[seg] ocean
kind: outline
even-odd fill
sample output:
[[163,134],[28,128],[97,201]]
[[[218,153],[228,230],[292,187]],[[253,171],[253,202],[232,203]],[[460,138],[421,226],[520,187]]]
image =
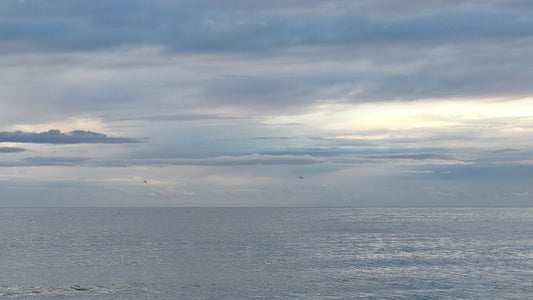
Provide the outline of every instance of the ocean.
[[1,208],[0,213],[0,299],[533,299],[533,208]]

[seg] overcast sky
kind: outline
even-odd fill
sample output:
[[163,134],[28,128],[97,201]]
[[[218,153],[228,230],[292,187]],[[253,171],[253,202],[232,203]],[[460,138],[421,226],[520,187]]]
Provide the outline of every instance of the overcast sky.
[[181,1],[141,0],[5,0],[0,3],[0,206],[533,206],[533,2],[524,0],[436,1],[363,0],[359,1],[279,0],[185,0]]

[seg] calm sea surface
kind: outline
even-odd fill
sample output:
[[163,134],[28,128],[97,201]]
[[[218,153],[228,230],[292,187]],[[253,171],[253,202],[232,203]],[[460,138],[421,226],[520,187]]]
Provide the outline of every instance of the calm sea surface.
[[43,208],[5,209],[0,209],[0,299],[297,299],[533,299],[533,209],[481,208]]

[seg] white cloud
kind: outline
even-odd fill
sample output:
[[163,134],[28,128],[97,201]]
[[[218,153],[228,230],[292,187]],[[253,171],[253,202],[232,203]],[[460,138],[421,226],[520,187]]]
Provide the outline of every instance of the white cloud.
[[465,126],[472,122],[486,119],[507,118],[515,118],[516,125],[520,125],[521,121],[533,116],[533,98],[499,101],[492,99],[440,99],[404,102],[386,102],[355,104],[330,104],[317,106],[312,113],[300,115],[274,116],[266,120],[266,124],[289,123],[300,123],[315,127],[336,130],[402,129],[419,128],[437,128]]

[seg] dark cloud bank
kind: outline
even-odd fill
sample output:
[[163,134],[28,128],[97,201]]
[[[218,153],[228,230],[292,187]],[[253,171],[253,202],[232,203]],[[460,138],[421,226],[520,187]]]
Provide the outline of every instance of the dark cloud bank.
[[[94,143],[116,144],[121,143],[134,143],[139,141],[134,139],[121,137],[111,137],[104,134],[90,131],[76,130],[66,133],[64,133],[59,130],[52,130],[36,133],[19,131],[11,132],[0,132],[0,142],[30,143],[47,144],[71,144]],[[11,148],[15,150],[20,148]],[[11,150],[12,153],[17,151]]]
[[348,44],[377,44],[387,41],[447,41],[451,39],[458,42],[470,38],[503,38],[532,35],[533,29],[529,6],[503,5],[485,1],[465,7],[460,3],[451,3],[446,11],[441,5],[422,4],[402,12],[402,18],[391,18],[391,12],[384,8],[398,2],[378,1],[373,5],[366,5],[366,11],[362,5],[348,5],[342,1],[330,1],[336,9],[324,9],[324,1],[301,2],[297,1],[275,2],[264,6],[255,1],[193,1],[100,1],[78,2],[59,0],[44,1],[10,1],[2,6],[0,29],[4,43],[17,49],[17,44],[30,43],[34,48],[74,50],[99,49],[127,45],[163,45],[171,49],[181,51],[245,51],[292,46],[339,45]]
[[[34,54],[55,53],[61,55],[61,65],[76,64],[73,53],[97,53],[148,47],[160,49],[156,56],[166,59],[171,66],[173,55],[201,54],[222,55],[218,58],[230,67],[232,59],[236,61],[239,76],[220,76],[213,68],[202,75],[200,69],[190,70],[203,80],[190,82],[190,100],[165,100],[164,104],[182,108],[186,106],[245,106],[277,110],[297,109],[330,99],[341,102],[403,101],[453,97],[512,97],[528,95],[533,92],[529,79],[533,45],[533,6],[527,1],[363,1],[299,1],[233,1],[98,0],[84,2],[60,0],[13,1],[0,2],[0,53]],[[141,106],[149,95],[151,109],[160,101],[153,94],[159,93],[171,95],[183,93],[183,79],[179,78],[174,82],[167,73],[147,75],[147,84],[125,84],[119,79],[104,83],[83,81],[75,85],[75,95],[70,88],[63,88],[64,100],[56,100],[57,91],[46,100],[62,111],[66,108],[80,111],[109,109],[128,102]],[[265,67],[276,62],[272,57],[287,61],[286,65],[295,67],[280,71],[270,71]],[[127,66],[115,62],[103,64],[105,68],[117,70]],[[162,86],[161,82],[168,82],[167,91],[149,89]],[[174,117],[181,119],[202,117],[182,114]],[[162,113],[145,111],[155,117]],[[73,96],[77,105],[71,105]],[[127,111],[128,117],[136,114]],[[48,94],[43,87],[41,94]],[[167,120],[175,116],[163,116]],[[369,67],[356,68],[361,64]]]

